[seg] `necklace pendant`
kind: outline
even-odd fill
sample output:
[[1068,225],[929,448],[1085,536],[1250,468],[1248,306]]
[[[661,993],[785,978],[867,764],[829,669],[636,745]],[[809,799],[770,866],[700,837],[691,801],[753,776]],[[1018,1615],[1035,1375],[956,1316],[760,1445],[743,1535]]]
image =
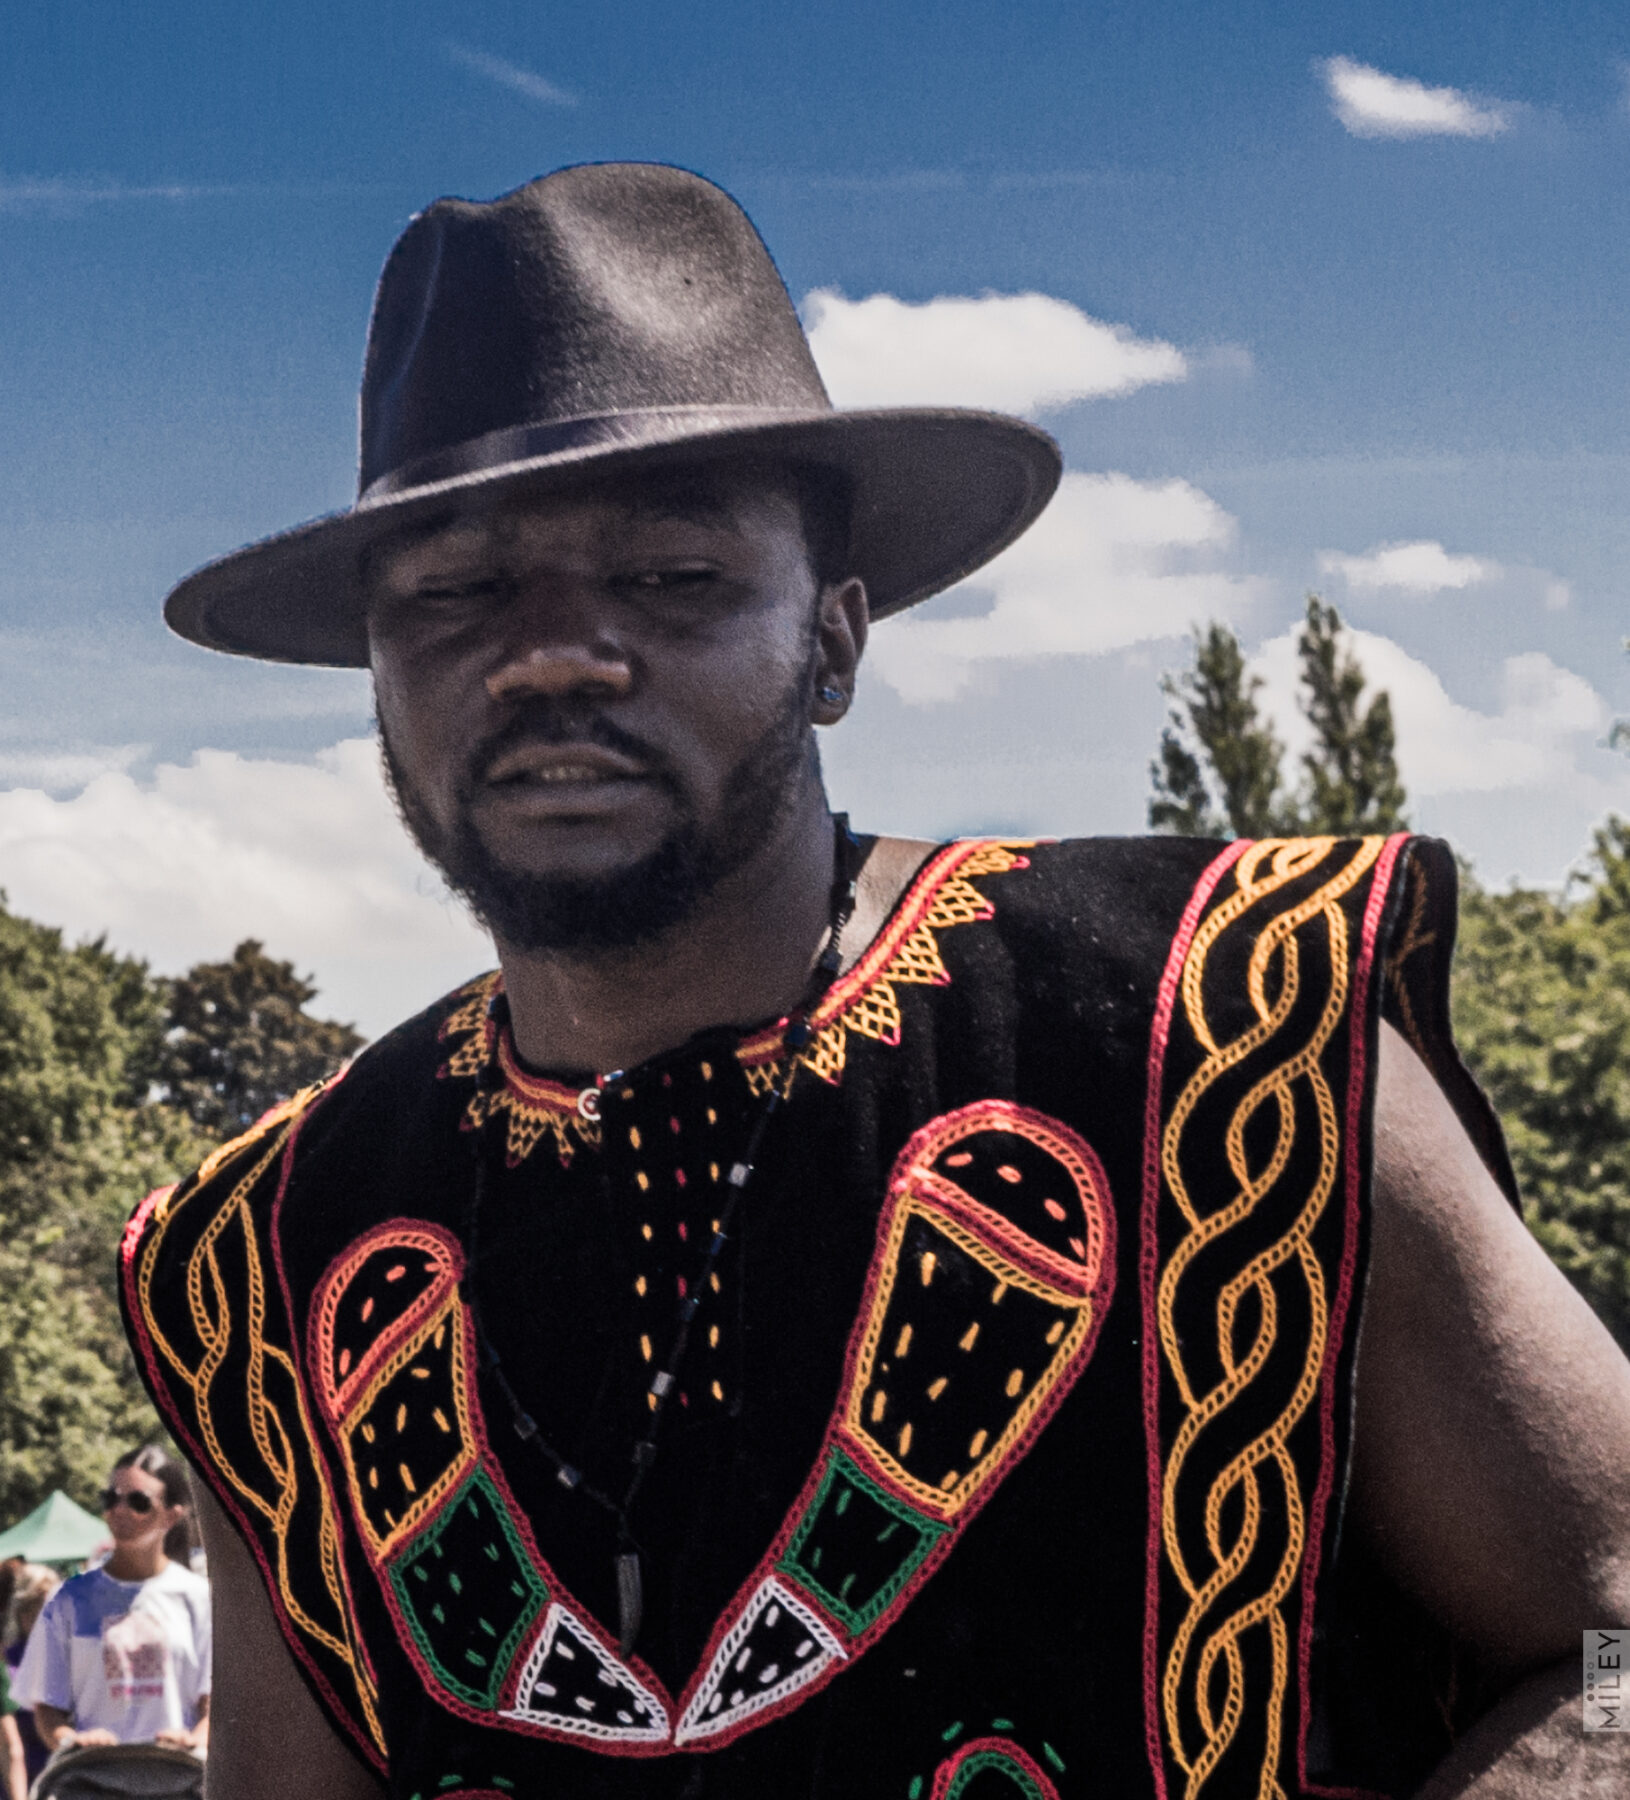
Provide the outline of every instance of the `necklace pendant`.
[[594,1083],[580,1091],[576,1102],[579,1113],[587,1122],[596,1123],[601,1119],[602,1094],[605,1089],[622,1078],[623,1070],[616,1069],[596,1077]]
[[630,1654],[639,1633],[643,1617],[643,1584],[640,1555],[637,1550],[631,1549],[617,1553],[614,1566],[619,1618],[618,1649],[624,1658]]

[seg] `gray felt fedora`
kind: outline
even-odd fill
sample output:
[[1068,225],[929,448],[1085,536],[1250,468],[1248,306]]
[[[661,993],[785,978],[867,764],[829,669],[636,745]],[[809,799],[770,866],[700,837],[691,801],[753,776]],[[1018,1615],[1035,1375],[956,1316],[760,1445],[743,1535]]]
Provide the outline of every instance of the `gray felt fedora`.
[[831,467],[847,475],[853,495],[849,566],[866,581],[874,616],[886,616],[956,582],[1014,540],[1044,508],[1060,477],[1059,449],[1048,435],[1017,418],[959,409],[833,410],[785,287],[753,225],[728,194],[696,175],[661,164],[600,164],[564,168],[486,204],[441,199],[411,221],[385,263],[373,308],[361,392],[359,498],[354,506],[241,549],[187,576],[167,598],[165,619],[182,636],[213,649],[274,660],[352,666],[368,662],[362,588],[363,551],[384,534],[447,510],[650,464],[746,457]]

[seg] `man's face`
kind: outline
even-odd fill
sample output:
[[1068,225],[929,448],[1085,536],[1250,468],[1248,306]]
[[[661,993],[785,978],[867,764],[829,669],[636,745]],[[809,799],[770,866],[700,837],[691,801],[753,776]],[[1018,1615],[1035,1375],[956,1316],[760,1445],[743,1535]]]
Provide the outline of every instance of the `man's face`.
[[815,695],[830,649],[793,493],[778,482],[716,472],[662,476],[469,515],[375,554],[370,573],[369,635],[377,706],[388,771],[412,834],[499,937],[520,950],[611,948],[642,941],[671,926],[768,841],[815,770],[811,719],[827,716]]

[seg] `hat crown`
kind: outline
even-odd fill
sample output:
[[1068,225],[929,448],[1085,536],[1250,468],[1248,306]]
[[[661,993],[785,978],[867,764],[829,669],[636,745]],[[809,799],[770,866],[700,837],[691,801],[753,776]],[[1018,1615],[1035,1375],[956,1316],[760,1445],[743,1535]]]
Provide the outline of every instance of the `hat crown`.
[[361,395],[359,487],[485,434],[525,426],[668,407],[749,408],[807,413],[831,407],[791,300],[759,235],[741,208],[717,186],[684,170],[652,164],[599,164],[564,168],[488,203],[441,199],[415,217],[394,246],[380,278],[370,328]]
[[449,505],[541,501],[584,479],[637,480],[659,466],[736,459],[818,465],[838,472],[852,493],[847,567],[864,582],[873,618],[881,618],[961,578],[1013,540],[1047,503],[1062,470],[1058,445],[1035,426],[999,415],[944,408],[833,410],[788,293],[758,233],[736,202],[709,181],[669,165],[611,163],[564,168],[488,203],[441,199],[412,220],[390,252],[376,294],[363,375],[358,505],[265,539],[193,572],[169,594],[164,616],[180,635],[219,650],[291,661],[367,667],[366,551],[388,533],[438,518]]

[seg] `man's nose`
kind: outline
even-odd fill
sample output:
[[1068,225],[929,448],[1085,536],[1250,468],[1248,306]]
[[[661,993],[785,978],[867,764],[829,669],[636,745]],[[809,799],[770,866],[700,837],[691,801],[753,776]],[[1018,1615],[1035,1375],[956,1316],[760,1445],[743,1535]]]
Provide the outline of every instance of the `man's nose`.
[[628,693],[633,683],[632,661],[623,646],[600,624],[571,607],[522,608],[507,642],[500,662],[484,679],[490,698],[500,702],[533,696],[563,697],[584,692],[614,698]]

